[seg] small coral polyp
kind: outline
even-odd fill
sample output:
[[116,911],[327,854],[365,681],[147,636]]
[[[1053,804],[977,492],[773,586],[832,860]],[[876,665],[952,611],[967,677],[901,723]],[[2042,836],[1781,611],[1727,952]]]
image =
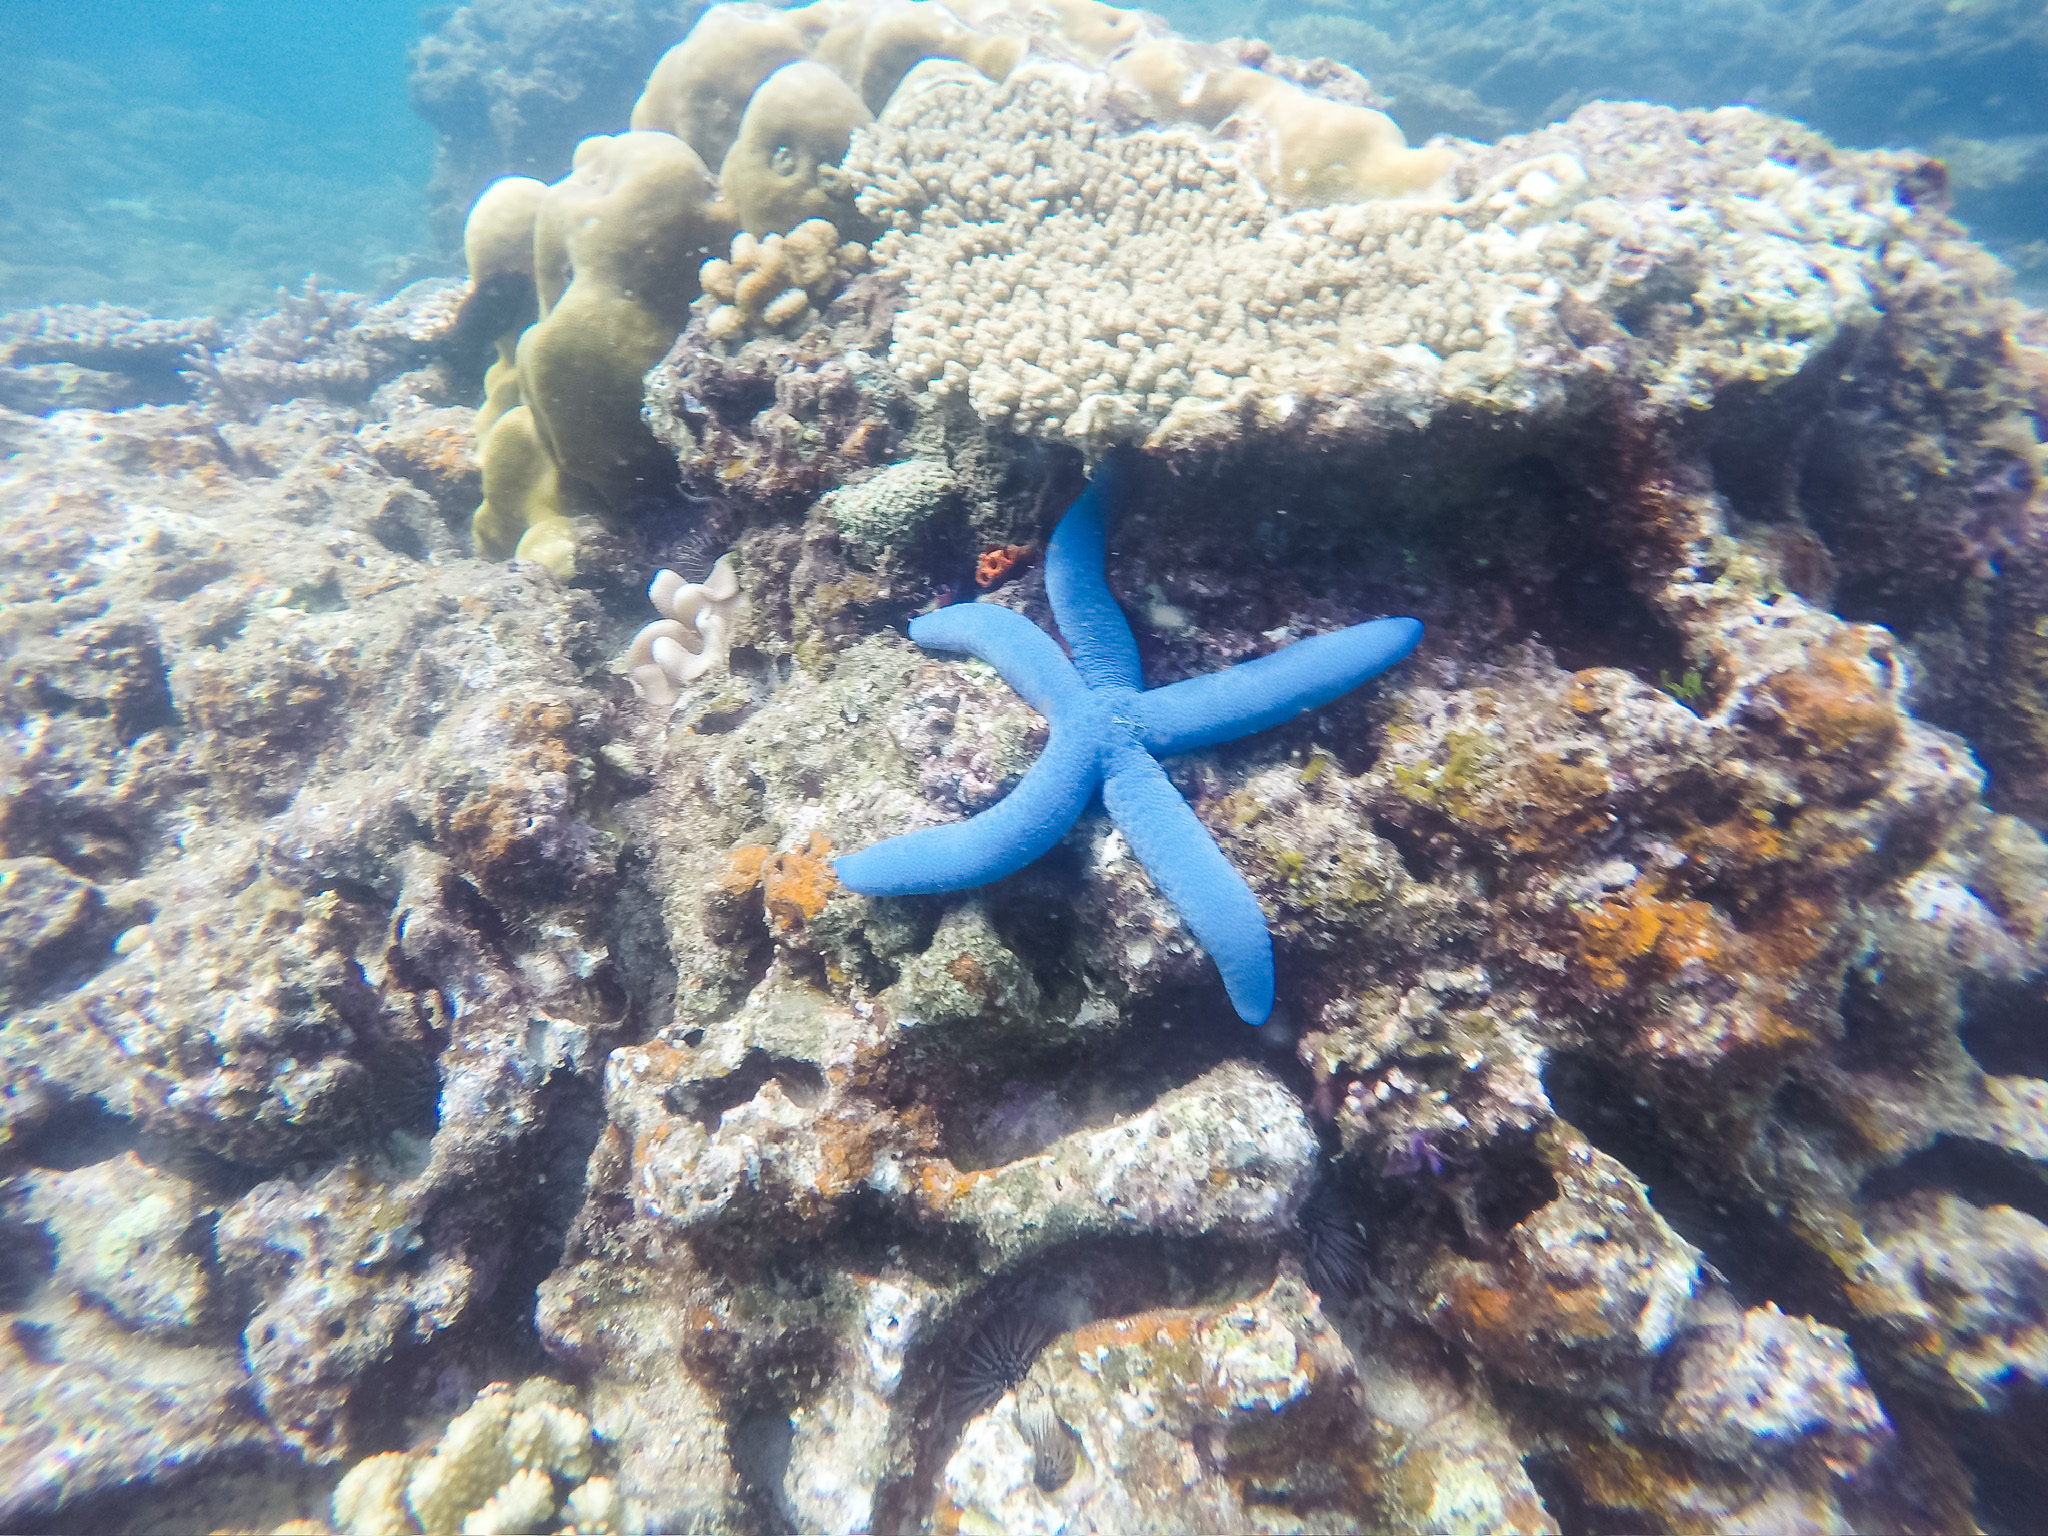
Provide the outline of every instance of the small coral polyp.
[[[1434,183],[1453,161],[1447,148],[1409,149],[1391,119],[1367,106],[1316,95],[1259,62],[1178,39],[1153,17],[1089,0],[824,0],[787,11],[754,4],[716,4],[656,66],[624,132],[577,145],[572,174],[551,186],[520,176],[493,183],[474,205],[464,237],[474,293],[507,318],[476,425],[485,491],[473,525],[481,553],[534,560],[566,576],[576,569],[579,518],[617,516],[671,472],[641,417],[642,377],[672,346],[701,291],[709,337],[736,344],[755,334],[801,334],[866,255],[859,242],[876,231],[862,209],[894,206],[875,181],[893,184],[915,160],[877,165],[904,146],[873,125],[918,120],[915,104],[938,79],[992,88],[1025,72],[1053,70],[1075,96],[1087,136],[1149,121],[1190,124],[1206,153],[1237,164],[1255,195],[1287,208],[1399,195]],[[1030,165],[997,179],[1014,187]],[[530,283],[531,303],[510,302]]]

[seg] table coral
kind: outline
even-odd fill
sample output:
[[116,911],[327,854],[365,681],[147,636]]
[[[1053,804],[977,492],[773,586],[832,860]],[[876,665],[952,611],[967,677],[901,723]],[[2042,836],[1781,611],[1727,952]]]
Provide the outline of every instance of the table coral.
[[[1291,213],[1271,202],[1246,169],[1211,153],[1191,131],[1105,133],[1051,73],[1024,70],[999,88],[948,77],[894,105],[855,140],[844,173],[863,182],[862,212],[888,226],[875,255],[909,290],[891,355],[910,378],[942,396],[963,395],[984,418],[1090,445],[1145,437],[1161,443],[1223,426],[1250,402],[1282,422],[1365,389],[1411,399],[1425,413],[1459,400],[1493,411],[1535,401],[1560,342],[1560,294],[1613,311],[1627,309],[1653,265],[1699,260],[1702,321],[1682,337],[1690,352],[1660,387],[1696,393],[1695,377],[1785,377],[1844,327],[1873,317],[1870,289],[1886,235],[1908,213],[1882,181],[1819,186],[1771,158],[1764,124],[1730,110],[1695,140],[1652,109],[1604,106],[1506,149],[1467,156],[1444,194]],[[1645,177],[1701,194],[1687,217],[1659,214],[1635,194]],[[1078,329],[1066,317],[1069,294],[1081,295]]]

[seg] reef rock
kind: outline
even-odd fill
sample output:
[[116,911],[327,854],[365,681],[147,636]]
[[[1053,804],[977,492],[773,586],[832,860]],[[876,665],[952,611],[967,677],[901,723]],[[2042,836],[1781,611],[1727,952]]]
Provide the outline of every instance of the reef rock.
[[[1208,55],[1126,11],[1061,4],[712,10],[573,184],[500,184],[472,221],[477,285],[381,313],[301,295],[186,402],[9,418],[0,565],[10,740],[0,838],[5,1284],[11,1519],[79,1518],[106,1489],[250,1460],[328,1469],[297,1515],[366,1529],[1953,1530],[2013,1524],[2047,1495],[2041,1281],[2048,1254],[2048,452],[2048,328],[1942,211],[1939,168],[1906,153],[1852,153],[1762,114],[1605,104],[1499,145],[1395,145],[1356,79],[1246,46]],[[1108,573],[1155,687],[1386,614],[1422,620],[1421,649],[1367,690],[1166,769],[1262,908],[1277,954],[1273,1021],[1239,1023],[1208,957],[1101,814],[996,884],[937,897],[867,898],[837,883],[834,853],[987,809],[1038,759],[1049,727],[985,665],[911,645],[903,620],[973,593],[1049,623],[1041,542],[1112,444],[1131,456]],[[655,301],[628,287],[641,151],[730,251],[722,171],[759,172],[751,104],[786,69],[845,87],[781,166],[867,254],[806,285],[764,240]],[[720,665],[664,671],[662,708],[634,697],[647,585],[712,587]],[[547,446],[540,311],[613,390],[605,431]],[[625,433],[654,490],[631,505],[568,506],[573,450],[614,454]],[[495,338],[500,359],[466,441],[459,370]]]

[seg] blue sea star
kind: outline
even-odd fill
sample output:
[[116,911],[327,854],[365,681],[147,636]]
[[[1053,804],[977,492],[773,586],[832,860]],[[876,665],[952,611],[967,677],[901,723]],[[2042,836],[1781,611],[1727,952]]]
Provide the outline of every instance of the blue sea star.
[[1235,1011],[1255,1026],[1270,1017],[1276,991],[1271,936],[1256,898],[1156,760],[1249,735],[1335,699],[1406,657],[1419,642],[1423,626],[1413,618],[1385,618],[1303,640],[1226,669],[1145,691],[1135,638],[1106,580],[1107,514],[1121,473],[1114,457],[1103,465],[1057,526],[1047,551],[1046,584],[1054,618],[1073,655],[1020,613],[989,602],[956,603],[912,620],[908,633],[919,645],[970,654],[990,664],[1051,726],[1043,754],[1006,798],[966,821],[902,834],[836,860],[836,875],[851,891],[874,896],[932,894],[975,887],[1007,876],[1042,856],[1067,832],[1097,792],[1132,852],[1216,963]]

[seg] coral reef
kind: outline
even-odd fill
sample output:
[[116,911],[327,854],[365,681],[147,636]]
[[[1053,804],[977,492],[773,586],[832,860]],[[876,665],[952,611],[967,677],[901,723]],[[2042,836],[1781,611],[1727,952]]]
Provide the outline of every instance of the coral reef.
[[[1570,389],[1574,370],[1555,365],[1575,348],[1559,299],[1612,316],[1632,313],[1654,271],[1682,270],[1701,315],[1673,338],[1658,387],[1690,396],[1739,377],[1762,383],[1791,375],[1849,324],[1872,315],[1871,288],[1890,233],[1909,215],[1881,165],[1861,180],[1814,184],[1771,156],[1771,131],[1740,111],[1723,114],[1697,138],[1649,109],[1603,108],[1513,146],[1466,157],[1450,199],[1349,204],[1331,212],[1291,213],[1271,204],[1246,171],[1215,163],[1192,134],[1104,135],[1091,131],[1055,77],[1024,73],[996,92],[961,81],[936,82],[857,140],[846,173],[867,180],[861,211],[891,227],[875,248],[881,269],[903,280],[910,300],[898,321],[890,359],[908,379],[941,396],[963,393],[981,418],[1098,448],[1132,438],[1164,446],[1253,411],[1316,417],[1324,400],[1354,412],[1361,396],[1413,416],[1457,405],[1488,410],[1535,408],[1543,392]],[[1017,141],[1052,144],[1038,165],[1011,163]],[[1006,176],[1025,179],[1030,196],[1008,196]]]
[[1215,4],[1212,0],[1165,0],[1157,9],[1198,37],[1256,32],[1278,47],[1342,60],[1370,74],[1412,130],[1492,138],[1539,127],[1594,99],[1646,100],[1680,107],[1711,107],[1739,100],[1806,122],[1838,142],[1866,146],[1913,144],[1944,157],[1953,172],[1963,217],[2020,269],[2037,301],[2048,278],[2048,227],[2039,214],[2048,118],[2037,98],[2011,86],[2048,68],[2048,26],[2024,0],[1988,0],[1960,7],[1937,0],[1771,0],[1737,7],[1718,0],[1687,0],[1661,7],[1504,4],[1481,0],[1424,11],[1376,0],[1315,6]]
[[167,320],[108,306],[61,305],[0,316],[0,407],[37,415],[60,409],[116,410],[142,404],[171,404],[197,399],[215,413],[246,418],[267,406],[310,394],[360,404],[376,384],[436,359],[455,322],[459,289],[451,281],[426,279],[375,305],[357,295],[325,291],[309,279],[298,294],[280,294],[280,308],[224,331],[214,319]]
[[[496,1338],[494,1305],[536,1280],[575,1205],[590,1099],[578,1086],[626,1015],[607,940],[589,922],[615,877],[616,844],[589,819],[620,782],[603,757],[609,701],[591,688],[609,651],[591,599],[459,557],[460,534],[428,490],[383,467],[419,415],[446,409],[449,382],[434,370],[351,381],[375,406],[313,395],[226,418],[201,403],[39,419],[4,471],[6,791],[1,817],[5,1188],[8,1420],[4,1505],[10,1522],[40,1523],[37,1513],[228,1455],[330,1460],[346,1450],[348,1406],[365,1382],[439,1338]],[[262,387],[320,387],[339,335],[327,332]],[[295,308],[260,333],[304,333]]]
[[102,305],[56,305],[0,317],[0,407],[39,414],[60,407],[116,409],[143,403],[164,403],[191,397],[191,384],[180,375],[220,343],[220,327],[212,319],[160,320],[137,310]]
[[[578,523],[620,517],[663,479],[657,444],[641,421],[639,380],[668,349],[702,286],[704,326],[716,341],[810,327],[833,290],[866,259],[857,241],[841,241],[882,206],[867,181],[921,172],[887,141],[841,166],[876,112],[904,117],[937,81],[990,83],[1013,75],[1030,54],[1041,87],[1056,79],[1088,98],[1090,120],[1131,115],[1193,121],[1243,141],[1229,150],[1260,205],[1291,207],[1396,195],[1430,185],[1453,163],[1448,148],[1409,150],[1395,124],[1376,108],[1323,94],[1269,57],[1229,65],[1174,40],[1154,21],[1088,0],[1047,7],[996,2],[951,11],[934,0],[836,0],[782,11],[742,4],[716,5],[655,65],[624,134],[584,139],[569,177],[542,191],[526,176],[495,183],[475,203],[465,235],[475,308],[496,310],[516,275],[520,224],[531,220],[536,319],[515,344],[505,335],[478,422],[485,495],[474,526],[483,551],[537,560],[564,576],[577,568]],[[1045,126],[1023,121],[1002,151],[1029,157]],[[736,228],[731,259],[701,261]],[[973,196],[1006,197],[1014,175]]]
[[[517,340],[510,377],[493,384],[519,403],[501,412],[490,406],[479,433],[485,495],[472,526],[480,550],[494,556],[517,555],[569,576],[577,565],[573,514],[626,503],[644,485],[662,478],[653,465],[659,450],[638,419],[643,375],[665,352],[697,293],[697,273],[710,249],[723,242],[726,221],[712,205],[713,183],[694,150],[668,134],[635,132],[583,140],[570,176],[525,201],[531,221],[540,316]],[[476,214],[496,225],[499,201],[487,193]],[[501,239],[495,227],[482,237],[472,231],[471,249],[489,248]]]
[[[1311,204],[1287,169],[1328,105],[1376,111],[1354,76],[1241,43],[1203,53],[1109,7],[719,8],[655,71],[631,129],[584,151],[584,184],[506,181],[478,207],[469,293],[418,293],[383,315],[306,295],[247,331],[247,384],[174,403],[10,416],[0,500],[0,788],[0,1417],[0,1513],[15,1525],[672,1531],[2020,1529],[2048,1493],[2042,1288],[2048,1253],[2047,327],[1944,211],[1940,168],[1910,153],[1852,153],[1761,113],[1596,105],[1389,199]],[[963,609],[1037,647],[1048,675],[1143,677],[1163,699],[1303,656],[1366,614],[1415,614],[1429,642],[1373,688],[1321,702],[1285,687],[1230,741],[1191,727],[1153,784],[1246,887],[1275,959],[1271,1018],[1247,1029],[1188,921],[1146,873],[1151,821],[1069,806],[1037,858],[974,890],[863,895],[855,854],[881,836],[1000,812],[1059,743],[1070,701],[917,643]],[[830,70],[867,112],[835,173],[810,149],[785,164],[877,258],[784,331],[713,336],[702,283],[715,187],[765,81],[800,64]],[[659,328],[635,483],[566,533],[573,566],[472,557],[476,489],[519,539],[566,508],[575,450],[620,460],[619,417],[557,446],[528,343],[567,306],[561,350],[614,391]],[[657,607],[705,599],[644,665],[724,655],[664,708],[638,708],[624,667],[652,569]],[[1121,517],[1078,604],[1059,520],[1113,448]],[[689,248],[644,252],[611,216],[652,187]],[[496,343],[480,463],[461,433],[462,363]],[[1339,159],[1387,148],[1371,117],[1345,117]],[[1143,288],[1132,260],[1173,254],[1178,287]],[[1037,549],[975,603],[989,553]],[[235,1481],[253,1468],[280,1502],[245,1515]],[[525,489],[495,494],[523,430]]]

